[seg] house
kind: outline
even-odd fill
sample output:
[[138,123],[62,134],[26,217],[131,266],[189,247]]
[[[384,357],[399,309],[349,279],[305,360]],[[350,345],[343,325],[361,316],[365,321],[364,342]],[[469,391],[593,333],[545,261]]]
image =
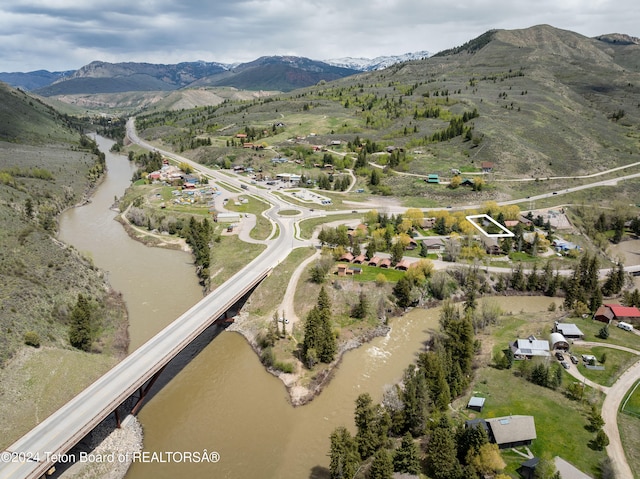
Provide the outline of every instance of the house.
[[465,178],[461,181],[460,185],[462,186],[466,186],[473,187],[474,185],[474,180],[470,178]]
[[502,254],[502,250],[498,241],[495,237],[489,237],[485,235],[480,235],[480,239],[484,246],[487,254],[493,255],[497,255]]
[[497,444],[500,449],[530,445],[537,436],[533,416],[515,415],[486,419],[477,419],[464,422],[466,427],[482,427],[487,431],[490,442]]
[[378,266],[382,268],[390,268],[391,266],[391,259],[389,258],[383,258],[385,259],[381,259]]
[[553,246],[557,252],[561,252],[563,253],[572,250],[580,250],[579,246],[571,242],[563,240],[558,239],[554,239],[552,243]]
[[515,415],[495,418],[485,419],[489,426],[490,436],[490,442],[496,443],[500,449],[517,447],[531,444],[533,440],[537,438],[535,424],[533,416]]
[[440,253],[444,251],[444,243],[442,239],[438,237],[428,238],[421,241],[426,248],[428,253]]
[[548,357],[550,354],[549,342],[546,340],[538,340],[533,335],[525,339],[518,339],[509,345],[514,355],[514,359],[520,360],[525,359],[530,359],[534,357]]
[[407,259],[402,259],[401,261],[396,264],[395,269],[401,270],[404,271],[408,270],[411,264]]
[[481,169],[483,173],[490,173],[492,172],[494,167],[494,163],[486,161],[483,161],[481,164]]
[[348,274],[347,272],[349,269],[348,265],[344,264],[338,264],[337,267],[337,275],[340,276],[345,276]]
[[556,321],[554,325],[553,332],[557,332],[561,334],[568,339],[583,339],[584,334],[575,324],[571,323],[560,323]]
[[339,261],[346,261],[350,263],[351,262],[354,260],[354,257],[352,253],[350,252],[345,252],[339,259]]
[[535,479],[535,470],[541,458],[534,457],[524,462],[523,462],[518,470],[523,479]]
[[346,264],[338,264],[337,267],[337,275],[340,276],[347,276],[357,274],[361,274],[362,272],[362,268],[358,267],[351,267],[350,265]]
[[380,265],[379,264],[381,260],[381,258],[377,256],[373,256],[369,261],[368,265],[376,267]]
[[363,254],[361,254],[354,258],[353,263],[356,264],[361,264],[365,262],[366,260],[366,256]]
[[416,248],[418,244],[416,240],[412,238],[410,238],[409,242],[405,248],[407,250],[413,250]]
[[424,229],[432,229],[435,225],[436,221],[436,217],[426,217],[428,218],[423,218],[421,222],[421,227]]

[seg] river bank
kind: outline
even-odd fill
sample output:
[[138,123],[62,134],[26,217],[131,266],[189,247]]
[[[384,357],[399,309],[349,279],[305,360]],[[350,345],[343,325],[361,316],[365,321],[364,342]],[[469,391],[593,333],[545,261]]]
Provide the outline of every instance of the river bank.
[[[343,360],[345,353],[356,349],[370,342],[375,338],[387,336],[391,328],[386,325],[382,325],[339,344],[335,360],[328,364],[316,374],[308,384],[302,384],[304,366],[296,359],[295,372],[287,373],[272,367],[264,367],[268,372],[282,381],[287,391],[291,405],[295,407],[306,405],[319,395],[330,382]],[[226,330],[236,332],[244,338],[257,356],[262,357],[263,350],[258,343],[256,331],[256,321],[251,321],[247,313],[240,313],[235,320]]]

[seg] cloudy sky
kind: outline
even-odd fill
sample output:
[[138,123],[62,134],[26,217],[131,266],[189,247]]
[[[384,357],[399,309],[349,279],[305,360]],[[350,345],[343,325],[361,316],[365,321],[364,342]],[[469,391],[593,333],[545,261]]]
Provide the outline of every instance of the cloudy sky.
[[0,72],[45,70],[58,71],[77,69],[93,61],[170,63],[201,60],[227,63],[249,61],[264,55],[296,55],[321,60],[343,57],[372,57],[425,50],[433,53],[459,45],[493,28],[506,29],[524,28],[543,23],[589,36],[607,33],[626,33],[640,38],[640,10],[634,0],[466,0],[458,3],[446,0],[20,0],[0,1]]

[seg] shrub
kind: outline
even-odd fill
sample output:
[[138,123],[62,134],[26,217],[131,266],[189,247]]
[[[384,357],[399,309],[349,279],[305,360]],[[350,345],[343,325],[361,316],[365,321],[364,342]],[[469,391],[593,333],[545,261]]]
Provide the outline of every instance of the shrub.
[[31,346],[36,348],[40,348],[41,342],[39,335],[34,331],[27,331],[24,336],[24,341],[26,345]]

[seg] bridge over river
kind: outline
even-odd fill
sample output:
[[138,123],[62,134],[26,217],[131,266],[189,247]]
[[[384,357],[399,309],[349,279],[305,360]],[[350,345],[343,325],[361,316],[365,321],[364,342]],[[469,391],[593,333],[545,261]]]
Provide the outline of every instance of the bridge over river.
[[[288,255],[291,250],[291,240],[283,235],[270,244],[265,252],[140,347],[60,409],[6,449],[0,462],[0,477],[4,479],[28,479],[40,477],[54,465],[56,456],[66,453],[104,419],[126,400],[150,381],[183,349],[269,275],[273,267]],[[15,460],[4,461],[12,454]]]

